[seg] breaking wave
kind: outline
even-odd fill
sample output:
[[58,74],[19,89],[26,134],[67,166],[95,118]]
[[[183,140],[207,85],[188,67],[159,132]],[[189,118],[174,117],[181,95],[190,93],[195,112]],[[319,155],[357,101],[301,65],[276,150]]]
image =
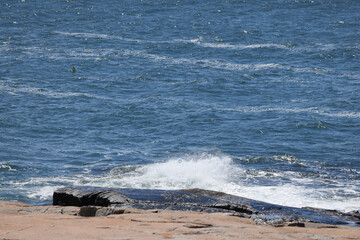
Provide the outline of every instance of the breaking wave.
[[[17,187],[29,185],[40,185],[28,191],[28,197],[42,200],[46,199],[51,200],[52,192],[57,188],[70,185],[81,186],[90,186],[110,188],[124,188],[161,189],[172,190],[198,188],[217,191],[276,204],[295,207],[314,207],[350,211],[360,209],[360,193],[356,187],[360,182],[346,183],[334,180],[329,183],[328,177],[312,176],[292,171],[285,171],[277,169],[254,169],[243,166],[226,154],[216,154],[202,153],[200,154],[192,154],[167,160],[167,161],[145,165],[131,165],[116,167],[104,175],[79,175],[75,177],[65,178],[58,177],[50,178],[34,178],[26,182],[18,183]],[[294,156],[286,154],[287,155],[277,155],[270,158],[263,158],[269,161],[281,162],[285,164],[299,164],[306,168],[306,164]],[[250,159],[245,158],[240,160],[245,162]],[[315,181],[317,186],[313,187]]]

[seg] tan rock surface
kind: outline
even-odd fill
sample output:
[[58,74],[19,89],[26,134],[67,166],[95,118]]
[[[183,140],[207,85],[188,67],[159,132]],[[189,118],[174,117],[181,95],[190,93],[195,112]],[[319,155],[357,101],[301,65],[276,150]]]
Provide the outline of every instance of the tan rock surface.
[[255,225],[251,219],[241,218],[221,213],[204,213],[160,210],[156,211],[152,210],[145,211],[132,209],[126,210],[124,214],[120,214],[98,217],[84,217],[73,215],[79,212],[79,207],[68,207],[50,206],[36,207],[20,203],[0,202],[0,239],[97,239],[210,239],[319,239],[324,240],[347,239],[360,239],[360,227],[335,226],[316,224],[308,224],[304,227],[276,227]]

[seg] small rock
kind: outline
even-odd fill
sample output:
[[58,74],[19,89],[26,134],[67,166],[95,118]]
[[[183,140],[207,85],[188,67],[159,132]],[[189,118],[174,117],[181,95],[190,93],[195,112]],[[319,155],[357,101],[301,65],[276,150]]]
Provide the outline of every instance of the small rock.
[[123,214],[125,213],[125,209],[117,208],[101,208],[97,210],[95,216],[107,216],[113,214]]
[[305,223],[301,222],[291,222],[293,223],[288,223],[287,226],[300,227],[305,227]]
[[206,228],[213,227],[213,225],[211,224],[207,224],[198,223],[194,224],[188,224],[184,225],[184,227],[191,228]]
[[98,208],[94,206],[83,206],[85,207],[81,207],[78,214],[79,216],[88,217],[92,217],[96,216],[97,210],[98,212]]

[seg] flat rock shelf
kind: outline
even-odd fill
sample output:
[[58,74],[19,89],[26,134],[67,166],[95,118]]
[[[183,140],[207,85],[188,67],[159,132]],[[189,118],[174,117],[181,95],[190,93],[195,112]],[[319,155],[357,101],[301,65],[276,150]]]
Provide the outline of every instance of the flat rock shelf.
[[309,208],[297,208],[282,206],[235,196],[220,192],[198,189],[170,190],[144,189],[119,189],[88,187],[65,187],[55,191],[53,195],[53,205],[68,206],[75,206],[82,207],[78,215],[87,216],[104,216],[112,214],[122,214],[125,208],[145,209],[159,209],[204,212],[224,212],[236,216],[250,218],[257,224],[261,225],[284,226],[296,226],[300,227],[305,226],[305,223],[319,223],[335,225],[343,225],[360,226],[360,211],[354,211],[347,213],[334,210]]

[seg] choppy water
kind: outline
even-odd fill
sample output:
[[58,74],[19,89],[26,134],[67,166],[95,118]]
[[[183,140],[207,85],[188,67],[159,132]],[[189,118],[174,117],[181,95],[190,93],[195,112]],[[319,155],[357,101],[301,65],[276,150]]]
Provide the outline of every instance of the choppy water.
[[298,207],[307,206],[339,209],[347,211],[360,210],[360,1],[292,1],[214,1],[127,1],[23,0],[0,2],[0,199],[40,204],[51,200],[53,190],[61,186],[74,185],[171,189],[200,188],[220,191],[269,202]]

